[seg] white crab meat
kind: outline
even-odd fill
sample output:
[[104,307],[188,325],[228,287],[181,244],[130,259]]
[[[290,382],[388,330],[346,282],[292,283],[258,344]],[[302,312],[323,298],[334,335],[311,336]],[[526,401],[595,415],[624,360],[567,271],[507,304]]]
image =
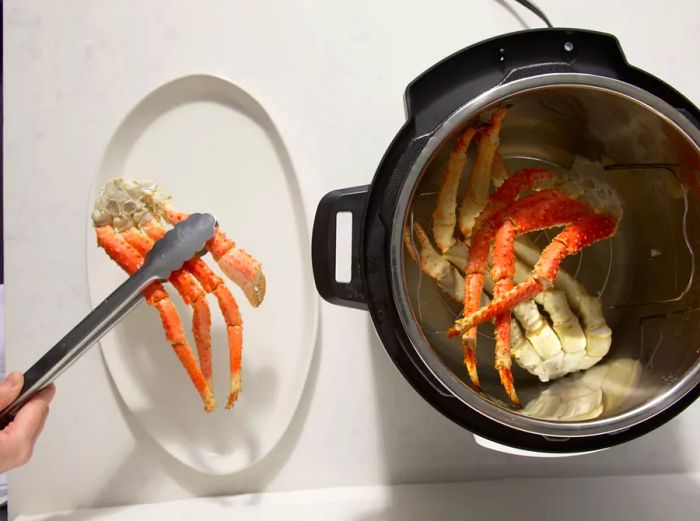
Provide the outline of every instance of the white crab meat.
[[[540,364],[526,369],[537,376],[545,382],[579,370],[585,365],[586,338],[578,318],[569,305],[564,292],[556,289],[550,289],[536,296],[534,300],[521,304],[513,309],[514,314],[525,330],[525,335],[532,344],[540,358]],[[521,283],[528,276],[530,269],[520,261],[516,261],[515,283]],[[541,305],[547,313],[549,320],[542,316],[536,304]]]
[[162,190],[154,181],[142,181],[120,178],[113,178],[101,190],[95,202],[92,218],[95,226],[111,225],[120,232],[134,226],[138,227],[149,222],[160,216],[163,208],[170,204],[171,197]]
[[[612,331],[605,321],[602,310],[602,303],[600,298],[592,297],[579,282],[564,270],[560,270],[554,282],[554,289],[562,291],[566,296],[569,306],[581,319],[586,342],[585,354],[580,363],[580,369],[588,369],[594,365],[607,354],[612,342]],[[533,265],[538,261],[541,251],[526,239],[515,240],[515,252],[517,257],[528,264]]]
[[558,381],[540,393],[537,398],[528,402],[521,412],[525,415],[539,419],[561,421],[579,421],[597,418],[605,411],[612,411],[624,401],[640,376],[641,368],[639,361],[631,359],[619,359],[600,364],[590,370],[576,374]]

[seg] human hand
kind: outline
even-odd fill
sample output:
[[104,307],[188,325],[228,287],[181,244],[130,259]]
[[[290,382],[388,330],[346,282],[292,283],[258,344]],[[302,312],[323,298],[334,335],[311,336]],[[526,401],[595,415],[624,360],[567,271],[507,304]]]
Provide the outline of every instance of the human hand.
[[[0,472],[4,472],[13,468],[26,464],[31,458],[36,441],[44,426],[49,410],[49,405],[55,393],[55,386],[51,384],[32,397],[17,413],[14,418],[0,433]],[[15,372],[8,375],[0,384],[0,411],[5,408],[20,394],[23,384],[23,374]]]

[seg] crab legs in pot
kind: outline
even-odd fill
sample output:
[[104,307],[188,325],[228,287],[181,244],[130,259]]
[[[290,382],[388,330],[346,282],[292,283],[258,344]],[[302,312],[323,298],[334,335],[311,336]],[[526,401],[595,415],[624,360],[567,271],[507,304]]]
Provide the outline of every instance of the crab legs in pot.
[[[432,229],[436,250],[423,228],[415,221],[412,230],[417,240],[417,248],[412,247],[411,230],[406,228],[405,241],[409,253],[447,295],[464,303],[464,317],[456,321],[447,335],[460,337],[467,371],[474,386],[480,387],[476,363],[477,325],[489,320],[495,321],[495,365],[504,388],[513,404],[519,404],[511,370],[511,354],[522,368],[546,381],[593,366],[609,351],[612,334],[604,319],[600,299],[592,296],[569,274],[558,269],[563,258],[615,233],[622,214],[621,205],[613,191],[596,179],[557,173],[547,169],[524,169],[510,176],[498,154],[499,134],[507,108],[495,109],[486,127],[466,129],[456,141],[444,173],[432,219]],[[564,229],[542,252],[523,234],[564,225]],[[478,143],[465,194],[458,208],[457,201],[459,180],[466,166],[470,143],[476,139]],[[491,182],[497,187],[489,197]],[[494,299],[489,303],[484,291]]]
[[[216,407],[212,387],[211,335],[211,315],[205,294],[213,294],[226,322],[230,362],[230,381],[226,408],[231,408],[238,398],[241,388],[242,319],[235,299],[223,280],[199,257],[194,257],[169,276],[169,281],[193,312],[192,330],[199,360],[195,358],[174,305],[162,284],[156,281],[143,292],[147,302],[158,310],[168,340],[199,394],[208,413]],[[115,262],[129,274],[137,271],[155,242],[165,234],[164,224],[174,225],[189,216],[171,207],[171,199],[153,182],[114,178],[102,188],[97,198],[92,216],[98,243]],[[225,275],[240,287],[253,307],[259,306],[264,299],[266,283],[260,263],[239,247],[217,227],[215,236],[205,245]]]

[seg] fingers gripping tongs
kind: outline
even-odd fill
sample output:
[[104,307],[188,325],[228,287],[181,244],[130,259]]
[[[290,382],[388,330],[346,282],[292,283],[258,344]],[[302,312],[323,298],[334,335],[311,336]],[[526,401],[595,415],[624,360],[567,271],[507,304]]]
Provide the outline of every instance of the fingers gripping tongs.
[[158,240],[146,257],[143,265],[32,366],[24,374],[24,384],[19,396],[0,413],[0,428],[4,428],[19,410],[32,396],[51,383],[64,371],[110,330],[129,312],[138,304],[142,297],[142,291],[150,284],[156,281],[164,281],[187,261],[204,250],[207,241],[214,236],[217,223],[215,218],[209,214],[196,213],[179,223]]

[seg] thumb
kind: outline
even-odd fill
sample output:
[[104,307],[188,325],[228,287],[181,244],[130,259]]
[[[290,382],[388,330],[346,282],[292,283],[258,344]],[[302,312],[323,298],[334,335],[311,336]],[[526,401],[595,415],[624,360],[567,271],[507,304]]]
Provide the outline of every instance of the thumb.
[[15,400],[20,393],[23,385],[23,374],[18,372],[11,372],[0,384],[0,410],[4,409],[11,404],[13,400]]

